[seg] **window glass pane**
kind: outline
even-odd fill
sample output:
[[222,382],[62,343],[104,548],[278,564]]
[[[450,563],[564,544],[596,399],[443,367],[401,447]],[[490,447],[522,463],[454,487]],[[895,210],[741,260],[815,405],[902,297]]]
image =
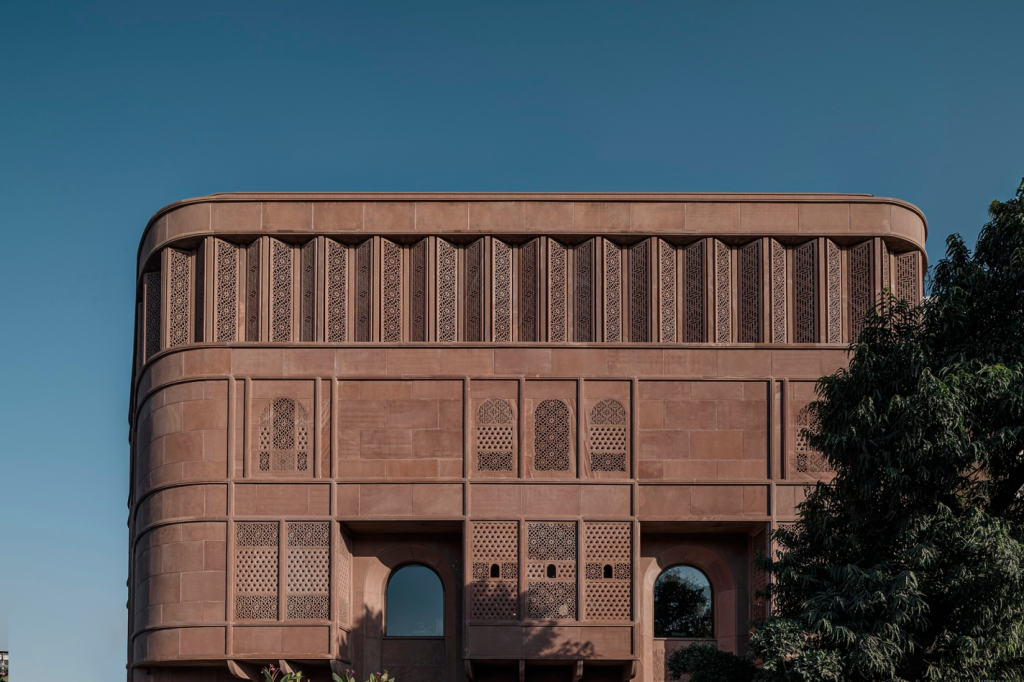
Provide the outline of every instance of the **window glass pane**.
[[654,637],[672,637],[695,638],[713,636],[713,606],[711,585],[704,573],[694,567],[679,565],[665,570],[658,578],[654,587]]
[[421,565],[409,565],[401,568],[393,573],[387,586],[386,603],[386,636],[422,637],[443,636],[443,619],[444,597],[442,584],[438,576],[430,569]]

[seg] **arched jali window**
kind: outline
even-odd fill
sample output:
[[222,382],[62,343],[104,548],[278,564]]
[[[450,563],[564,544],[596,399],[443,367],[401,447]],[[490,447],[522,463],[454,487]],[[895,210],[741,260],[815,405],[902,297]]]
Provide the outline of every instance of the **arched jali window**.
[[385,635],[403,637],[440,637],[444,635],[444,591],[440,578],[433,570],[423,565],[411,564],[402,567],[392,573],[386,588],[385,623]]
[[548,399],[540,402],[535,409],[534,441],[535,447],[534,468],[539,471],[570,471],[570,412],[568,407],[562,400]]
[[590,417],[590,448],[591,468],[595,471],[625,472],[627,455],[626,447],[627,437],[627,418],[625,409],[619,401],[611,399],[599,401],[593,408]]
[[660,574],[654,585],[654,636],[670,638],[708,638],[713,636],[713,598],[712,587],[706,575],[694,566],[678,565],[667,569]]
[[299,402],[291,398],[277,397],[262,411],[260,419],[259,466],[260,472],[281,471],[292,471],[307,472],[309,468],[309,442],[306,412]]
[[493,397],[486,400],[480,405],[477,415],[477,471],[513,471],[514,439],[515,420],[512,408],[508,401],[501,398]]

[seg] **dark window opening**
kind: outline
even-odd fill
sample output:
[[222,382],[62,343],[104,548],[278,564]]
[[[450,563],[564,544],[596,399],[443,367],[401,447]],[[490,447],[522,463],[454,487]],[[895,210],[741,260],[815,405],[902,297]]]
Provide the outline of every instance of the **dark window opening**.
[[548,564],[546,574],[548,578],[556,578],[556,568],[554,564]]
[[611,565],[605,565],[603,569],[603,578],[609,579],[613,577],[613,569]]
[[695,567],[683,565],[677,565],[664,570],[657,579],[654,588],[654,637],[691,638],[713,638],[713,594],[710,582],[704,573]]
[[444,617],[444,590],[440,579],[436,573],[426,566],[413,564],[404,566],[393,572],[386,587],[385,620],[385,635],[404,637],[439,637],[444,635],[443,621]]
[[498,564],[492,564],[490,568],[490,578],[500,578],[500,568]]

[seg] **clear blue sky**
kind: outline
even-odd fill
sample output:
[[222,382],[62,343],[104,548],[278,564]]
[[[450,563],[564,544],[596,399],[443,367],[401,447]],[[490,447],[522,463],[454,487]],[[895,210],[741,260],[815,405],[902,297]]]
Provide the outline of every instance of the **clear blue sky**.
[[1017,2],[687,2],[471,3],[389,2],[10,2],[0,4],[0,284],[2,292],[0,439],[0,617],[18,681],[53,679],[57,668],[83,682],[123,679],[126,618],[127,409],[132,336],[134,258],[141,230],[154,210],[184,197],[236,190],[840,191],[895,196],[918,204],[930,218],[932,261],[941,254],[944,236],[959,230],[973,242],[990,199],[1011,197],[1024,171],[1024,90],[1019,85],[1024,4]]

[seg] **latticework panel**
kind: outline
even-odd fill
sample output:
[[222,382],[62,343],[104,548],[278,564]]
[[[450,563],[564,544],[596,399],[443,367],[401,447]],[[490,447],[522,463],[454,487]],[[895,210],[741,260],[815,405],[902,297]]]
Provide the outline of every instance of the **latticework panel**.
[[716,341],[720,343],[731,341],[732,327],[731,276],[731,257],[730,248],[721,241],[714,240],[714,251],[715,275],[714,283],[715,289],[715,323]]
[[316,274],[315,270],[316,254],[316,241],[314,240],[304,245],[300,251],[300,312],[299,316],[300,328],[299,340],[305,342],[311,342],[315,340],[316,326],[315,321],[316,299]]
[[832,472],[831,468],[820,451],[813,448],[808,441],[807,432],[815,429],[813,412],[807,404],[796,412],[795,423],[795,468],[798,473],[819,474]]
[[328,342],[343,342],[347,340],[347,292],[347,264],[348,255],[346,247],[332,240],[326,240],[326,275],[325,279],[326,287],[326,331],[325,335]]
[[592,342],[596,340],[596,326],[595,311],[596,288],[595,238],[576,246],[574,250],[574,340],[578,342]]
[[388,240],[382,240],[383,259],[381,276],[382,324],[382,335],[381,340],[385,342],[400,342],[402,338],[402,291],[403,285],[402,248],[397,244]]
[[587,523],[585,535],[586,584],[585,617],[589,620],[630,620],[632,612],[632,524],[628,522]]
[[549,340],[556,342],[563,342],[567,340],[567,251],[564,246],[553,240],[548,240],[548,272],[549,284],[548,288],[549,300],[548,310],[549,318]]
[[589,448],[591,469],[595,471],[622,472],[627,471],[627,417],[625,408],[619,401],[612,399],[605,399],[596,404],[591,410],[589,428]]
[[512,342],[512,249],[508,244],[496,239],[492,241],[493,257],[493,265],[492,269],[493,277],[492,292],[493,340],[497,342]]
[[771,339],[773,343],[786,343],[788,339],[787,318],[787,289],[786,250],[784,246],[772,239],[770,243],[771,259]]
[[137,367],[145,360],[145,305],[143,301],[139,301],[136,307],[135,332],[135,354],[134,361]]
[[458,283],[457,252],[455,247],[447,241],[438,239],[436,243],[437,253],[437,340],[441,342],[455,342],[457,338],[458,320],[457,307]]
[[354,325],[355,336],[354,340],[364,342],[371,340],[372,311],[372,274],[373,242],[368,239],[355,248],[355,316]]
[[628,264],[630,341],[635,342],[651,342],[651,289],[650,285],[651,243],[649,239],[630,247]]
[[215,292],[215,330],[216,340],[220,342],[233,342],[237,340],[238,332],[238,247],[226,241],[216,240],[215,245],[216,269]]
[[161,350],[161,272],[150,272],[143,275],[144,297],[144,335],[145,359],[147,360]]
[[518,281],[519,307],[518,313],[519,319],[519,341],[530,342],[540,341],[539,312],[540,239],[535,239],[520,246],[520,276]]
[[409,341],[427,341],[427,321],[428,317],[427,304],[428,299],[427,288],[427,265],[428,241],[424,239],[412,246],[409,252],[410,268],[409,325]]
[[793,252],[794,262],[794,343],[817,343],[818,316],[817,277],[817,243],[812,241],[795,248]]
[[329,601],[330,583],[330,522],[290,522],[287,526],[286,579],[287,619],[328,619],[330,615]]
[[540,402],[535,409],[534,416],[534,469],[540,471],[568,471],[570,467],[570,457],[571,421],[569,408],[562,400],[548,399]]
[[235,568],[234,572],[235,592],[235,618],[249,620],[278,620],[279,561],[279,524],[275,522],[238,522],[235,527]]
[[519,527],[517,522],[476,522],[471,525],[471,560],[472,566],[471,599],[470,618],[478,619],[499,620],[516,619],[518,611],[518,563]]
[[747,245],[739,250],[739,292],[740,296],[738,304],[739,323],[738,328],[738,340],[742,343],[760,343],[762,339],[762,293],[761,246],[762,242],[759,240]]
[[290,398],[280,397],[275,399],[260,414],[259,463],[259,471],[264,472],[287,471],[310,472],[310,445],[307,424],[306,411],[299,402]]
[[663,240],[659,240],[659,290],[660,312],[660,341],[665,342],[675,342],[677,338],[677,331],[676,308],[677,303],[676,258],[676,250],[672,245]]
[[292,340],[292,327],[293,309],[292,294],[293,284],[292,263],[293,259],[291,246],[276,240],[271,240],[271,312],[270,316],[271,330],[271,342],[287,342]]
[[342,531],[338,548],[336,569],[338,590],[337,595],[337,617],[340,623],[345,624],[350,623],[351,612],[352,558],[351,540],[346,533]]
[[189,253],[175,249],[169,249],[168,314],[168,340],[169,348],[184,345],[190,342],[190,312],[191,257]]
[[205,288],[206,253],[205,244],[201,243],[196,252],[195,267],[195,286],[193,319],[194,319],[192,340],[197,343],[204,342],[205,310]]
[[701,240],[686,248],[684,252],[685,258],[684,286],[685,318],[685,342],[696,343],[706,341],[705,332],[706,307],[705,294],[705,241]]
[[620,342],[622,338],[622,270],[621,263],[622,259],[620,247],[609,240],[604,240],[604,314],[605,340],[609,342]]
[[492,397],[484,401],[480,406],[477,413],[477,470],[482,471],[513,471],[513,465],[515,430],[515,420],[513,411],[509,402],[501,398]]
[[768,602],[762,594],[768,583],[767,573],[756,566],[755,560],[759,551],[762,556],[769,557],[770,553],[768,542],[768,532],[764,528],[750,537],[750,559],[751,563],[750,584],[750,593],[752,601],[751,615],[753,620],[763,620],[769,616]]
[[827,330],[827,343],[842,343],[842,306],[841,252],[838,246],[830,240],[826,240],[826,274]]
[[849,275],[848,292],[850,323],[850,340],[855,342],[858,338],[863,327],[865,315],[872,304],[872,273],[871,242],[865,242],[849,249]]
[[577,525],[571,522],[528,522],[527,527],[527,619],[575,619],[577,615],[576,565],[577,557]]
[[246,341],[257,343],[260,339],[260,319],[261,267],[261,240],[255,240],[246,249],[245,318],[245,333]]
[[483,239],[479,239],[469,244],[465,249],[465,320],[464,341],[484,341],[484,258],[485,252]]
[[896,259],[896,296],[915,305],[920,302],[919,279],[919,254],[914,252],[898,255]]
[[890,277],[890,253],[886,244],[883,240],[881,243],[881,265],[882,289],[892,288],[892,285]]

